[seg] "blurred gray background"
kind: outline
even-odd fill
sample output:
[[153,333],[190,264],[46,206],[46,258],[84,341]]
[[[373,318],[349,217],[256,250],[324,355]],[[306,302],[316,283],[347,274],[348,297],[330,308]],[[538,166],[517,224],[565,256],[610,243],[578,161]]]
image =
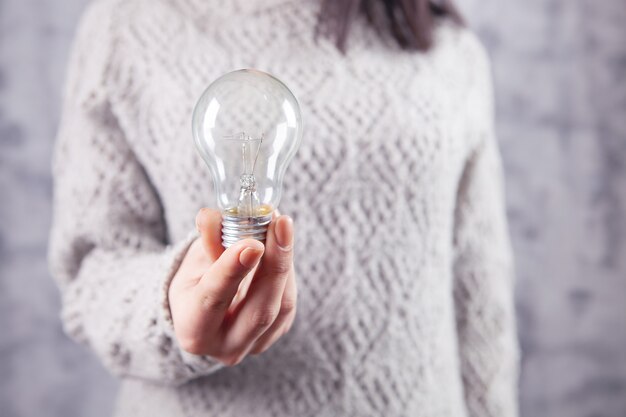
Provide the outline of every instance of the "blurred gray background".
[[[498,127],[507,175],[509,215],[517,258],[519,331],[524,354],[521,387],[522,416],[529,417],[626,417],[626,0],[459,0],[459,5],[488,48],[493,59],[498,103]],[[58,316],[60,306],[57,290],[47,272],[45,256],[50,217],[51,182],[49,158],[59,115],[60,95],[68,52],[77,21],[88,0],[0,0],[0,415],[4,417],[24,416],[93,417],[110,415],[116,384],[88,351],[65,338]]]

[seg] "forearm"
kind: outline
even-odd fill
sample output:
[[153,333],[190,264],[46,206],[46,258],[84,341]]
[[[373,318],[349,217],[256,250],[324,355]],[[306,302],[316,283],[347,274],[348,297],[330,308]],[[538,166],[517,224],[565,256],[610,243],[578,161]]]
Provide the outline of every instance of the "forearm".
[[464,261],[462,270],[457,272],[457,285],[455,291],[455,301],[457,308],[457,325],[462,375],[468,412],[471,417],[513,417],[518,415],[517,396],[519,365],[519,355],[514,308],[512,280],[513,276],[512,265],[503,263],[493,264],[482,262],[480,258],[471,258]]
[[151,380],[158,383],[179,384],[196,377],[208,374],[219,368],[218,362],[208,357],[189,354],[179,347],[175,337],[168,304],[167,291],[170,282],[195,235],[191,235],[186,239],[173,246],[154,251],[138,251],[124,248],[114,252],[96,248],[83,258],[78,272],[65,286],[61,286],[63,303],[62,318],[66,333],[76,341],[90,347],[111,373],[123,377],[133,377]]

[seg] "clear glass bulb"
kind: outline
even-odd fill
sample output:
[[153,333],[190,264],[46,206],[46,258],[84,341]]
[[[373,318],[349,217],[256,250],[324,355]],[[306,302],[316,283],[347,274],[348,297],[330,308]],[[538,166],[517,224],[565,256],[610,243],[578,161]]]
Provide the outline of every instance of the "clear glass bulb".
[[245,69],[228,73],[215,80],[202,94],[194,109],[192,124],[195,145],[212,173],[218,206],[223,214],[222,230],[223,245],[227,247],[244,238],[263,240],[273,212],[280,200],[284,173],[288,164],[297,150],[302,136],[302,123],[299,105],[294,95],[281,81],[267,73],[251,69]]

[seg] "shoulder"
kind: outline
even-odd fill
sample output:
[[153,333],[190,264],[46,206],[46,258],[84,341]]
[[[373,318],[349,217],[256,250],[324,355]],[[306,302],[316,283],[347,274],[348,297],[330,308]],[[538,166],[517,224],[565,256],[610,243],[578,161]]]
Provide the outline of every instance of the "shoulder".
[[117,15],[115,12],[124,2],[121,0],[94,0],[87,5],[80,19],[76,35],[79,40],[84,37],[97,36],[104,36],[109,35],[111,30],[114,26]]
[[445,22],[438,27],[435,36],[435,46],[432,53],[437,56],[437,70],[442,72],[442,78],[445,78],[446,87],[454,98],[450,105],[462,120],[467,130],[466,137],[471,148],[482,140],[479,136],[492,130],[494,126],[494,92],[492,66],[487,48],[475,33],[468,28]]
[[113,48],[112,44],[114,23],[113,24],[114,15],[113,11],[121,0],[96,0],[87,5],[77,25],[68,62],[65,86],[65,95],[78,102],[92,101],[105,93],[106,74],[110,61]]
[[463,59],[462,64],[467,68],[470,86],[476,88],[479,94],[486,95],[491,95],[492,83],[492,66],[489,54],[485,46],[476,34],[468,28],[463,28],[459,36],[459,41],[458,45],[460,57]]
[[455,96],[455,101],[462,103],[468,100],[488,100],[484,104],[489,105],[492,93],[492,70],[489,55],[485,46],[476,34],[466,26],[457,24],[447,20],[442,20],[437,23],[433,36],[433,47],[421,57],[415,57],[417,62],[427,62],[433,73],[433,77],[445,81],[446,91]]
[[121,20],[118,12],[124,1],[120,0],[95,0],[88,4],[83,13],[78,23],[75,33],[73,45],[72,60],[74,65],[83,65],[93,70],[96,65],[101,66],[108,58],[113,48],[112,44],[115,38],[117,30],[121,25],[119,20]]
[[[96,83],[101,87],[105,86],[111,81],[111,77],[120,62],[125,62],[129,57],[124,46],[127,37],[126,33],[148,16],[151,9],[159,9],[168,6],[169,0],[98,0],[94,0],[87,5],[82,14],[75,31],[68,67],[68,88],[94,88]],[[97,89],[104,93],[104,88]]]
[[471,104],[476,105],[480,104],[479,108],[490,107],[493,99],[493,85],[492,64],[486,47],[476,34],[469,28],[442,21],[435,34],[435,49],[440,49],[439,53],[446,56],[444,60],[447,69],[454,74],[464,97],[470,100]]
[[467,27],[463,26],[447,21],[441,21],[436,28],[434,36],[434,49],[450,56],[450,63],[459,67],[465,74],[476,76],[489,76],[491,71],[491,64],[489,54],[485,46],[473,30]]
[[94,36],[114,38],[121,32],[131,24],[152,11],[165,9],[169,11],[175,8],[178,3],[174,0],[94,0],[88,4],[83,13],[78,26],[77,35],[78,38],[83,37]]

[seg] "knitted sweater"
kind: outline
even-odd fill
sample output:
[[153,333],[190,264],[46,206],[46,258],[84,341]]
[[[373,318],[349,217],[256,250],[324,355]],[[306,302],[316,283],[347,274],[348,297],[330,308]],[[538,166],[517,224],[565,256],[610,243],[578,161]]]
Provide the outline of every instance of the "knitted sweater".
[[[384,416],[515,417],[518,358],[513,305],[513,265],[505,215],[501,164],[493,127],[491,80],[488,59],[478,40],[467,30],[442,22],[436,30],[434,47],[429,53],[402,52],[388,35],[375,33],[361,17],[354,22],[346,55],[341,54],[330,39],[314,39],[318,0],[96,0],[82,18],[71,58],[54,160],[54,215],[49,254],[53,276],[61,292],[63,329],[72,339],[91,348],[107,369],[122,380],[116,407],[116,417],[202,416],[229,417]],[[281,210],[295,218],[295,264],[299,289],[297,317],[291,331],[267,351],[228,368],[208,356],[188,354],[177,344],[167,298],[167,287],[196,232],[193,220],[199,207],[216,205],[209,172],[192,145],[190,122],[193,106],[206,85],[223,73],[243,67],[259,68],[282,78],[300,100],[305,126],[302,144],[286,174]]]

